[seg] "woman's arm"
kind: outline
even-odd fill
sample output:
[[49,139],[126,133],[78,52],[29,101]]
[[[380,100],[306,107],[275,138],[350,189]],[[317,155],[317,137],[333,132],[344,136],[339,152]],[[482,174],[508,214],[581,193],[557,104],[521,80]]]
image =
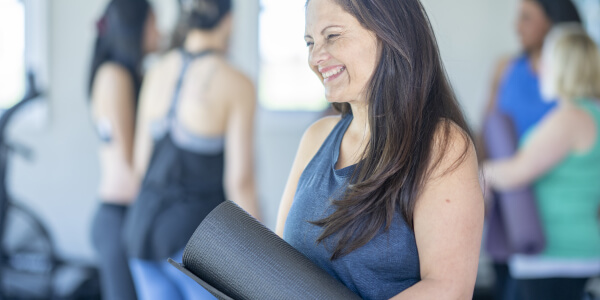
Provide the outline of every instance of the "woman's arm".
[[112,63],[105,63],[98,71],[94,84],[92,95],[92,101],[93,113],[95,121],[107,120],[111,127],[112,139],[109,146],[112,147],[121,158],[112,161],[123,161],[127,164],[126,169],[131,169],[133,165],[133,147],[134,131],[135,105],[133,81],[129,72],[119,65]]
[[159,71],[159,66],[157,65],[148,71],[145,77],[141,88],[138,105],[138,109],[136,121],[134,152],[134,169],[136,177],[140,183],[142,181],[146,173],[153,150],[154,144],[150,129],[150,124],[153,119],[152,113],[153,113],[151,92],[152,88],[162,77]]
[[232,86],[236,87],[230,91],[229,102],[229,112],[225,136],[226,140],[225,155],[225,188],[229,199],[235,202],[257,219],[261,221],[260,207],[257,197],[255,180],[254,165],[254,127],[256,104],[256,99],[254,85],[244,76],[236,72],[231,72],[228,77],[228,84],[223,86]]
[[[432,156],[434,158],[442,156],[439,166],[433,171],[417,201],[414,213],[414,228],[420,263],[421,281],[391,299],[397,300],[409,299],[413,300],[426,299],[471,299],[474,289],[478,264],[484,217],[484,202],[481,188],[479,184],[477,159],[473,145],[457,126],[452,125],[448,149],[443,153],[438,149],[434,149]],[[467,154],[459,165],[453,166],[459,159],[467,148]]]
[[529,184],[549,170],[564,159],[573,148],[576,134],[573,130],[573,123],[576,122],[577,115],[571,108],[559,108],[554,111],[549,113],[540,123],[533,133],[529,141],[513,156],[507,159],[495,161],[486,162],[483,169],[487,184],[499,191],[508,190],[512,190]]
[[299,178],[306,167],[335,125],[340,120],[340,116],[333,116],[323,118],[316,122],[307,129],[302,138],[293,164],[284,191],[278,212],[276,227],[276,234],[283,238],[283,233],[288,214],[293,202]]

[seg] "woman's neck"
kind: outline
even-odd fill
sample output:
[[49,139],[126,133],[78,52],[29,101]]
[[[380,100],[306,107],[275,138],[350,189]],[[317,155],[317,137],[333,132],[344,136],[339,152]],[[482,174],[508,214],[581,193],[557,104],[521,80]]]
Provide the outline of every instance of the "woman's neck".
[[530,51],[528,56],[529,56],[530,61],[530,65],[534,73],[539,74],[540,68],[541,58],[542,50],[540,49],[535,49],[537,50]]
[[222,36],[223,35],[216,31],[211,31],[191,30],[187,35],[183,47],[187,51],[193,53],[201,52],[201,51],[209,49],[217,50],[225,52],[227,43],[227,39]]
[[361,140],[363,145],[366,145],[370,137],[370,127],[368,115],[368,105],[364,102],[350,102],[350,104],[353,116],[353,120],[349,127],[347,131],[358,140]]

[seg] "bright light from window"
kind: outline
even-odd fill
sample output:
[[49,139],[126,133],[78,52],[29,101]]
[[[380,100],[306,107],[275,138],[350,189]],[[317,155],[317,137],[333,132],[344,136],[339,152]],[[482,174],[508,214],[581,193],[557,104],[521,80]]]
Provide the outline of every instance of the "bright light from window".
[[0,108],[6,108],[12,106],[23,97],[25,90],[25,63],[24,59],[25,41],[25,22],[24,7],[22,2],[18,0],[0,0]]
[[307,62],[308,52],[304,39],[305,9],[304,7],[306,0],[261,0],[260,31],[260,49],[261,67],[259,83],[259,99],[263,107],[273,110],[321,110],[327,107],[322,85],[315,75],[309,68]]

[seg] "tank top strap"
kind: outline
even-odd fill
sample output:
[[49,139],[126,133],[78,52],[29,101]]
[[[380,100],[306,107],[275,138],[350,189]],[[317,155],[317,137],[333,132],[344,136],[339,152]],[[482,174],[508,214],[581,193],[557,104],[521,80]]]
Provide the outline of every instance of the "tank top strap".
[[335,167],[339,154],[340,144],[347,129],[353,118],[352,114],[347,114],[341,118],[329,133],[327,137],[320,146],[317,152],[307,166],[304,172],[307,173],[320,173],[333,171],[335,174]]
[[179,49],[182,57],[182,66],[176,84],[168,114],[166,119],[173,120],[176,116],[176,109],[178,105],[182,85],[186,74],[192,62],[197,59],[201,58],[213,53],[216,53],[217,51],[213,49],[209,49],[196,53],[192,53],[188,52],[183,49]]
[[[600,102],[596,100],[590,99],[580,99],[575,101],[576,105],[581,108],[588,112],[592,117],[596,126],[600,126]],[[594,155],[600,155],[600,138],[595,142],[595,146],[590,150],[596,154]],[[598,133],[597,136],[600,136]]]
[[600,124],[600,102],[595,100],[589,99],[580,99],[576,101],[575,100],[576,105],[590,113],[596,122]]

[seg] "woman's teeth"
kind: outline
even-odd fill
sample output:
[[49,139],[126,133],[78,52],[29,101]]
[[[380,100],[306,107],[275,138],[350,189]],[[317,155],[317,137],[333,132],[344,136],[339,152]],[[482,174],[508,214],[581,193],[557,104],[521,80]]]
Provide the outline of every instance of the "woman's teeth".
[[341,68],[329,71],[330,72],[322,73],[322,75],[324,79],[328,79],[330,77],[338,74],[345,70],[345,67],[341,67]]

